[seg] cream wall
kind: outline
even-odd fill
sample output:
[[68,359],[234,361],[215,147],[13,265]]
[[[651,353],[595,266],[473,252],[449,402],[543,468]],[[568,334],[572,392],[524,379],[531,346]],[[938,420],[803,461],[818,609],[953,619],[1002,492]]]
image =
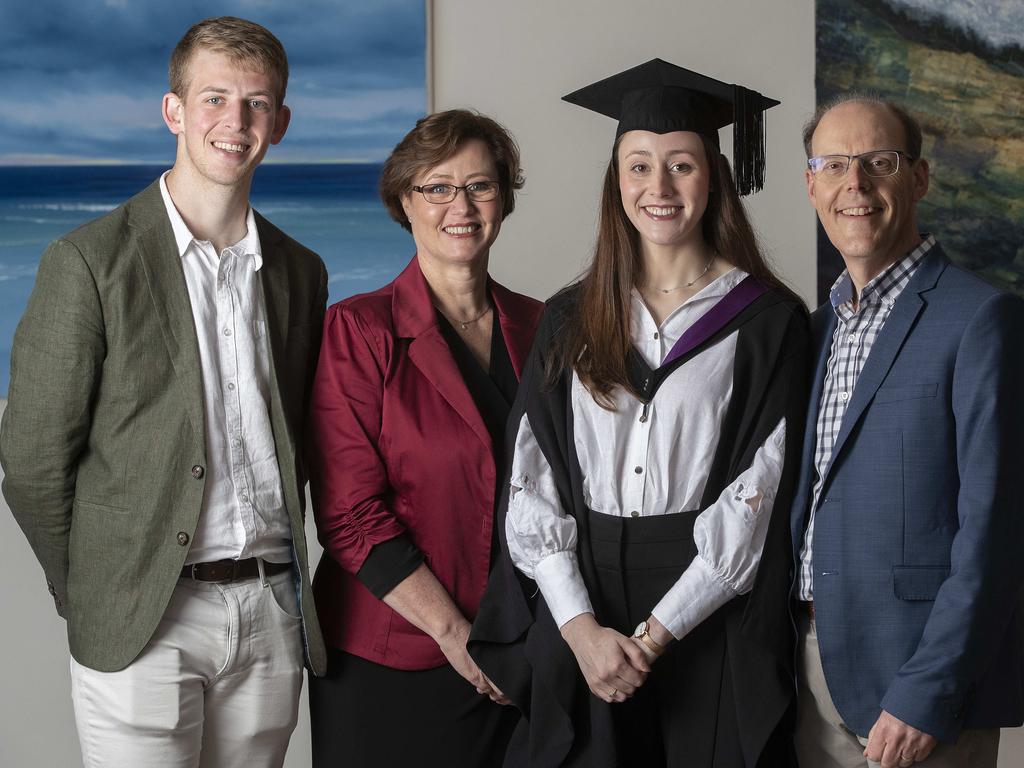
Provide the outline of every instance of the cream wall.
[[[515,135],[521,147],[527,183],[492,252],[491,274],[518,289],[543,298],[579,273],[592,249],[600,187],[615,131],[615,121],[561,101],[561,96],[589,83],[657,57],[729,82],[738,82],[783,102],[767,113],[767,161],[765,190],[749,198],[748,207],[765,249],[784,277],[809,301],[814,289],[815,218],[804,193],[800,126],[814,108],[814,0],[758,2],[751,0],[566,0],[502,2],[495,0],[435,0],[433,7],[433,89],[435,109],[470,106],[498,119]],[[731,129],[721,131],[724,150],[731,159]]]

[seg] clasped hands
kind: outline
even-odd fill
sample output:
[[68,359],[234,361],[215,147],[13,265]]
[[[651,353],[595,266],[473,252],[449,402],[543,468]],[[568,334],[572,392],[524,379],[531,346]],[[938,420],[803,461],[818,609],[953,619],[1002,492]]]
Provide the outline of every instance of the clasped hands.
[[562,625],[561,634],[573,652],[582,673],[592,693],[604,701],[611,703],[620,703],[631,697],[646,680],[658,655],[636,638],[626,636],[613,629],[600,626],[592,613],[583,613]]

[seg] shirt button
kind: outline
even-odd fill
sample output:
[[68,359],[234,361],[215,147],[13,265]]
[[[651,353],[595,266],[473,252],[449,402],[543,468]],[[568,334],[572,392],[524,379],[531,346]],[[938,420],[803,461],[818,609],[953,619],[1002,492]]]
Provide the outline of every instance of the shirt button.
[[231,336],[232,332],[230,328],[225,328],[223,331],[223,335],[227,336]]
[[642,474],[643,470],[644,469],[640,466],[636,466],[634,469],[635,474]]
[[240,500],[244,502],[248,502],[248,496],[246,492],[241,492],[239,495]]
[[186,546],[189,541],[189,536],[186,532],[182,531],[177,533],[177,542],[182,546]]
[[233,391],[235,388],[235,384],[233,383],[229,383],[227,384],[227,388],[229,391]]
[[638,510],[634,510],[630,513],[633,518],[636,518],[640,516],[640,512]]
[[655,332],[653,336],[654,339],[656,340],[660,338],[660,336],[658,332]]
[[849,393],[847,392],[841,392],[840,395],[840,400],[843,402],[847,402],[849,399]]
[[194,465],[191,470],[192,476],[196,479],[201,479],[204,475],[204,468],[199,465]]
[[856,341],[856,335],[854,334],[850,334],[848,338],[849,343],[855,343]]

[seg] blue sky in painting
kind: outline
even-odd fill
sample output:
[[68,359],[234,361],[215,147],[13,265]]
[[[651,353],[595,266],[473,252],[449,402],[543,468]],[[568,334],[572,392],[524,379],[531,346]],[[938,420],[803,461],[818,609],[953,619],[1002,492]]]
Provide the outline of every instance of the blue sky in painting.
[[310,2],[279,0],[227,0],[216,2],[137,0],[48,0],[0,3],[0,70],[5,88],[0,104],[0,165],[106,161],[170,163],[175,145],[160,117],[160,100],[167,87],[166,62],[175,43],[192,23],[213,15],[238,15],[264,24],[282,41],[289,56],[291,75],[286,102],[294,112],[288,135],[266,158],[273,162],[316,162],[346,160],[382,160],[426,108],[424,0],[314,0]]
[[943,16],[946,20],[963,28],[971,29],[996,48],[1012,45],[1024,46],[1024,4],[1019,0],[890,0],[890,5],[913,10],[922,10]]

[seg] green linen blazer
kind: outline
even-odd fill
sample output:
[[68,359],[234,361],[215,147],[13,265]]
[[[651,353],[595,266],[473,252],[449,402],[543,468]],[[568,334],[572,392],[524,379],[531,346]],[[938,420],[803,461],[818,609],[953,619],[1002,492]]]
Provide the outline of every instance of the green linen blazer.
[[[206,474],[203,392],[196,332],[183,270],[157,181],[108,215],[88,223],[52,244],[42,257],[28,306],[14,336],[8,404],[0,428],[0,462],[4,468],[3,494],[43,568],[58,613],[66,619],[71,653],[82,664],[102,672],[123,669],[143,650],[164,614],[198,523]],[[307,662],[314,674],[324,674],[326,655],[312,596],[304,531],[306,469],[302,453],[305,411],[318,354],[327,294],[325,268],[319,257],[255,214],[264,262],[259,274],[264,293],[271,358],[270,417],[294,549]]]

